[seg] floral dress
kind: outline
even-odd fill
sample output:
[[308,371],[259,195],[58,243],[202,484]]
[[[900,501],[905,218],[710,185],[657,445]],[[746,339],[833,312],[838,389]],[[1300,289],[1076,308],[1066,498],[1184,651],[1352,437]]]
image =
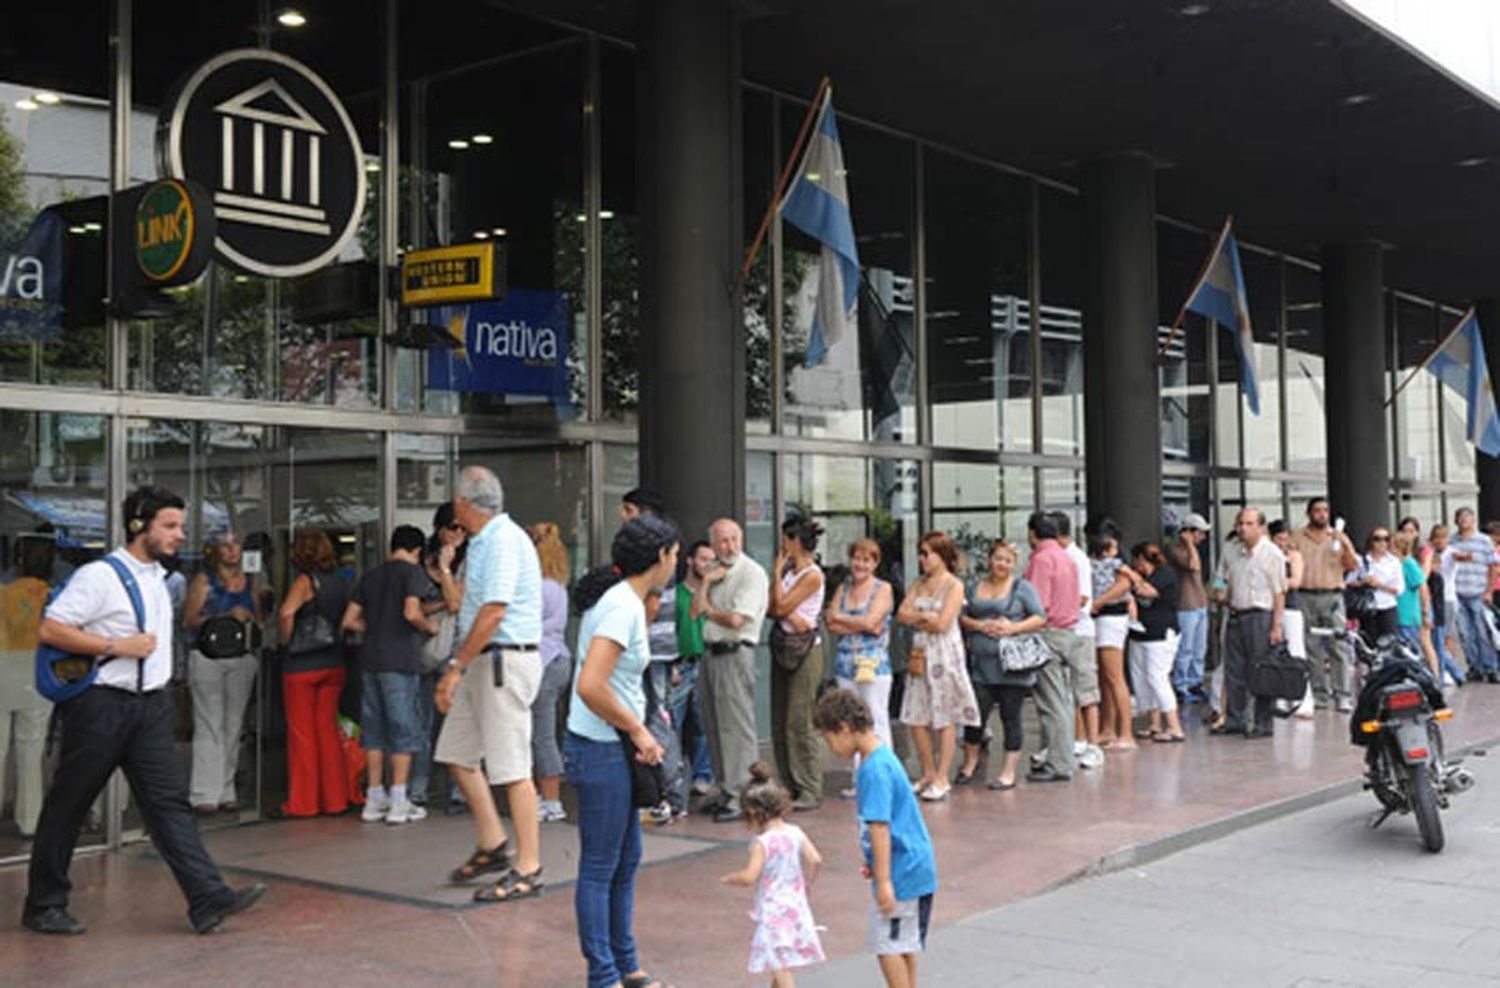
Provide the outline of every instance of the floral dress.
[[823,961],[824,954],[807,897],[801,862],[801,853],[805,836],[799,827],[785,823],[756,836],[764,852],[765,860],[757,885],[755,906],[750,915],[757,925],[751,941],[749,971],[753,974],[796,968]]
[[[967,669],[967,660],[959,623],[956,619],[946,631],[940,633],[914,632],[913,647],[926,649],[926,669],[921,677],[908,674],[899,720],[908,725],[940,729],[955,725],[980,726],[977,703]],[[919,596],[914,601],[915,609],[925,613],[938,613],[943,609],[943,596]]]

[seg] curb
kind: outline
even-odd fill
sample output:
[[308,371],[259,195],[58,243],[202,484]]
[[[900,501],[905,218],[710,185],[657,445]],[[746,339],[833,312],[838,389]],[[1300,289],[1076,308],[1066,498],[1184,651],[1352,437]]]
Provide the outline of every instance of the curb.
[[[1363,778],[1353,778],[1332,783],[1269,803],[1263,804],[1147,841],[1128,845],[1103,855],[1037,894],[1041,894],[1082,881],[1151,863],[1187,849],[1221,839],[1232,834],[1264,823],[1323,805],[1363,790]],[[1500,746],[1500,736],[1463,745],[1451,752],[1455,758]]]

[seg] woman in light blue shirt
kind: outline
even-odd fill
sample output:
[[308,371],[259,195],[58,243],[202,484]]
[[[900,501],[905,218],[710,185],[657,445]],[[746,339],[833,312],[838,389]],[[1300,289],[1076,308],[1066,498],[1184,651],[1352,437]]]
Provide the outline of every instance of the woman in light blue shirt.
[[620,735],[629,736],[643,763],[658,764],[664,752],[645,725],[646,705],[642,679],[651,659],[644,599],[652,588],[664,585],[676,569],[680,537],[673,523],[650,515],[627,521],[612,543],[612,565],[590,572],[575,586],[574,604],[582,613],[576,651],[579,656],[563,754],[568,780],[577,792],[580,857],[575,893],[576,920],[590,988],[652,988],[658,984],[639,965],[632,930],[634,880],[642,852],[640,821],[632,799],[632,776]]

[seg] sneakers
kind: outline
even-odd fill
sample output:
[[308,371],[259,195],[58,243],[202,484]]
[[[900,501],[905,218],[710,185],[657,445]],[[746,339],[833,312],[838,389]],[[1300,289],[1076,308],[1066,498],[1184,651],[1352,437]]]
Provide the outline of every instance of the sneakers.
[[1337,701],[1336,708],[1337,713],[1348,713],[1353,711],[1353,702],[1348,698],[1341,698]]
[[1045,765],[1049,757],[1049,750],[1046,748],[1042,748],[1030,755],[1030,763],[1033,769],[1039,768]]
[[543,823],[560,822],[567,820],[567,814],[560,801],[544,800],[539,802],[538,813],[539,821]]
[[702,796],[706,795],[712,790],[713,785],[711,780],[699,778],[694,780],[691,786],[691,795]]
[[1098,745],[1084,744],[1084,751],[1077,758],[1079,766],[1084,769],[1096,769],[1104,763],[1104,752]]
[[379,791],[369,790],[366,795],[366,802],[361,814],[362,822],[379,822],[385,819],[391,807],[391,802],[387,793],[383,790]]
[[409,801],[401,801],[391,805],[385,816],[385,823],[392,825],[396,825],[423,820],[428,816],[425,808]]
[[1088,745],[1086,741],[1076,740],[1073,746],[1073,753],[1075,758],[1081,758],[1088,749]]

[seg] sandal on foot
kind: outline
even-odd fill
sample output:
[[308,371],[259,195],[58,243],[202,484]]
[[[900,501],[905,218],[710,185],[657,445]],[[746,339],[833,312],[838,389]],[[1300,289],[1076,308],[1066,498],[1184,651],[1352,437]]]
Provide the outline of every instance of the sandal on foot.
[[450,882],[454,884],[462,884],[488,873],[509,871],[513,863],[513,857],[507,846],[508,842],[503,842],[495,848],[489,850],[478,847],[468,860],[450,873]]
[[543,884],[540,880],[543,869],[539,867],[529,874],[523,874],[512,868],[495,884],[476,890],[473,896],[475,902],[487,903],[506,902],[533,897],[541,893]]
[[1151,740],[1156,743],[1180,743],[1185,742],[1185,735],[1179,734],[1174,734],[1164,731],[1152,733]]
[[1014,780],[1007,782],[997,778],[986,785],[988,789],[996,791],[1004,791],[1016,788],[1016,783]]
[[977,765],[974,771],[970,771],[961,769],[957,774],[953,781],[953,785],[960,786],[968,785],[973,781],[977,771]]
[[665,983],[651,975],[643,973],[639,975],[624,976],[621,981],[622,988],[667,988]]
[[1134,730],[1134,736],[1138,739],[1146,740],[1152,738],[1153,732],[1148,728]]

